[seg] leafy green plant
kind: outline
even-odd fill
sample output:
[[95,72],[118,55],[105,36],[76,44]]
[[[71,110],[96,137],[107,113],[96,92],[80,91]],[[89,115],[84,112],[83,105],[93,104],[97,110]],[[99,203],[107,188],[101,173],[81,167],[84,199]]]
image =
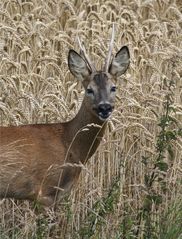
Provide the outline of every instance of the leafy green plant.
[[36,229],[35,234],[33,239],[44,239],[46,237],[48,228],[48,220],[43,216],[45,215],[41,214],[37,217],[36,222]]
[[104,227],[107,223],[106,217],[110,214],[114,212],[114,208],[118,201],[120,192],[120,175],[118,175],[118,177],[114,179],[112,184],[111,185],[110,189],[105,197],[101,198],[94,204],[87,217],[87,224],[86,224],[82,227],[78,233],[81,238],[99,238],[99,234],[101,227]]
[[[167,193],[167,188],[166,175],[169,168],[169,163],[166,158],[166,152],[170,156],[171,162],[174,157],[173,146],[173,142],[175,142],[178,138],[182,136],[182,129],[178,124],[175,118],[172,117],[172,113],[175,113],[175,109],[173,106],[173,89],[175,85],[173,80],[168,81],[170,82],[165,81],[164,84],[167,89],[167,93],[164,100],[163,109],[164,113],[158,118],[159,122],[158,126],[161,128],[157,137],[156,146],[156,155],[155,159],[153,163],[153,169],[144,175],[144,182],[146,190],[147,195],[145,196],[143,204],[139,212],[137,220],[140,226],[143,220],[144,224],[143,233],[143,239],[151,239],[158,238],[158,234],[159,226],[156,225],[157,221],[154,219],[160,205],[163,201],[163,194]],[[148,166],[148,163],[151,159],[143,156],[142,161],[145,166]],[[157,183],[160,188],[160,193],[154,188],[154,184]],[[139,235],[140,227],[139,226],[136,233],[137,237]],[[156,208],[154,213],[153,208]]]
[[159,232],[159,239],[182,239],[182,203],[181,198],[175,200],[175,201],[170,204],[167,211],[165,212],[163,217],[161,218],[160,223],[161,226]]

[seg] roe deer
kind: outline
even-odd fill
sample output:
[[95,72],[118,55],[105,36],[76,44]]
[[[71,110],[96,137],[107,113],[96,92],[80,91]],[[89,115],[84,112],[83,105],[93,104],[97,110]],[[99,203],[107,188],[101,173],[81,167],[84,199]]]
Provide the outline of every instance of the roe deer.
[[122,47],[111,61],[111,55],[114,36],[113,31],[111,41],[105,65],[103,69],[98,71],[92,63],[86,53],[85,47],[79,42],[81,50],[81,55],[71,49],[68,56],[68,65],[71,72],[77,79],[81,80],[85,91],[85,95],[80,109],[76,116],[71,121],[63,123],[41,124],[37,124],[18,126],[0,127],[0,198],[11,198],[29,200],[36,200],[45,205],[50,206],[66,192],[70,190],[75,182],[78,178],[81,170],[81,164],[85,164],[88,159],[93,155],[97,148],[104,133],[107,120],[114,108],[115,94],[116,88],[112,80],[124,73],[128,67],[130,59],[128,47],[126,46]]

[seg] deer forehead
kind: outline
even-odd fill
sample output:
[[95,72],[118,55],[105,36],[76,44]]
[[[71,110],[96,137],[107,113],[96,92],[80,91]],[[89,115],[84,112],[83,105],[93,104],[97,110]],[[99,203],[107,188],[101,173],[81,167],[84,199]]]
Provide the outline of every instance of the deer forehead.
[[110,79],[110,74],[105,72],[99,71],[101,72],[96,72],[92,74],[90,84],[90,86],[95,87],[100,91],[101,90],[106,90],[112,83]]

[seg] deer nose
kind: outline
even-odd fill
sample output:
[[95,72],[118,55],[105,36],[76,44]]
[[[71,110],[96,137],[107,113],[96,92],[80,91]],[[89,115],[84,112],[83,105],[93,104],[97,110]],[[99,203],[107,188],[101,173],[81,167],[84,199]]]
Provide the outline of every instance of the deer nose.
[[112,112],[112,108],[110,104],[106,103],[101,103],[103,104],[99,104],[98,109],[99,115],[103,118],[107,118],[110,114]]

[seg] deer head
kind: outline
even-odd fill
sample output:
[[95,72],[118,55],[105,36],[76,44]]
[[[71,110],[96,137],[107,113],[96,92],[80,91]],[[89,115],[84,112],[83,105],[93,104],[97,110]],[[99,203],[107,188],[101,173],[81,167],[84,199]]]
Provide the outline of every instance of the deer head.
[[114,36],[114,32],[113,30],[109,51],[105,63],[103,70],[96,70],[96,68],[91,62],[89,58],[86,54],[85,48],[81,44],[79,40],[81,51],[81,55],[76,52],[77,51],[71,50],[69,51],[68,60],[68,65],[71,72],[77,79],[81,80],[83,85],[85,89],[85,96],[87,104],[88,109],[101,120],[104,121],[109,117],[112,112],[114,108],[115,95],[116,91],[116,87],[114,83],[116,78],[123,74],[127,69],[129,65],[130,57],[129,51],[127,46],[123,46],[116,54],[110,63],[113,42]]

